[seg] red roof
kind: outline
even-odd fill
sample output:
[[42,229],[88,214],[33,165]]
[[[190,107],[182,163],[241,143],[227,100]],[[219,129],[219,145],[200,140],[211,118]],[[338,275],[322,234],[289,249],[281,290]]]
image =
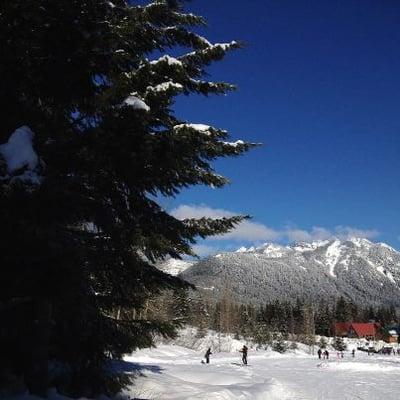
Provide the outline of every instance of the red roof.
[[351,323],[347,322],[336,322],[335,325],[335,333],[338,334],[338,333],[340,334],[347,333],[351,325]]
[[347,335],[351,328],[358,337],[375,336],[380,325],[376,323],[363,323],[341,322],[336,322],[334,326],[334,330],[336,335]]
[[374,336],[376,335],[377,327],[375,323],[351,323],[351,328],[354,330],[358,337],[369,336]]

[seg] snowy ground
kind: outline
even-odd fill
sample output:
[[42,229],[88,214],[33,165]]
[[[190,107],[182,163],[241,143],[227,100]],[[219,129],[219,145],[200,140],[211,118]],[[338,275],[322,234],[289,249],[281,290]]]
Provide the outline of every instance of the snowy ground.
[[226,400],[233,399],[298,400],[305,399],[336,400],[341,399],[396,400],[400,399],[400,356],[384,356],[376,355],[370,356],[362,352],[357,352],[354,360],[348,352],[343,359],[338,359],[333,353],[330,360],[320,362],[317,357],[298,352],[281,355],[271,351],[249,351],[249,367],[241,366],[239,353],[219,353],[212,356],[211,365],[201,364],[202,352],[174,345],[162,345],[157,348],[139,351],[126,358],[126,363],[130,370],[140,370],[140,376],[135,380],[135,384],[125,393],[132,398],[149,399],[217,399]]

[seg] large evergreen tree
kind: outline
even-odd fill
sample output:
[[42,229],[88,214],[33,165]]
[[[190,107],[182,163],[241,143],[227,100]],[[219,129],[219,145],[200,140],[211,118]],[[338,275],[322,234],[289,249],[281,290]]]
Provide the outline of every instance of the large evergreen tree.
[[[184,13],[181,1],[157,0],[146,6],[139,6],[125,0],[59,0],[5,0],[0,3],[0,105],[2,112],[0,128],[0,144],[8,141],[9,147],[1,147],[0,221],[3,231],[0,254],[3,271],[0,287],[1,339],[2,346],[0,379],[4,386],[6,377],[20,377],[32,392],[43,394],[48,383],[47,369],[49,360],[56,360],[64,364],[63,374],[57,377],[58,387],[68,393],[92,395],[96,391],[107,391],[111,386],[103,368],[108,357],[118,357],[134,348],[151,345],[153,334],[174,335],[174,324],[146,318],[142,308],[150,294],[186,286],[184,282],[158,271],[153,265],[155,260],[168,256],[193,255],[191,246],[197,238],[226,232],[242,220],[243,216],[214,220],[206,218],[180,221],[168,214],[156,201],[159,196],[174,196],[190,185],[225,186],[227,179],[215,173],[210,163],[220,157],[241,155],[253,145],[241,142],[227,142],[228,132],[213,127],[189,123],[173,114],[174,98],[179,95],[200,94],[222,94],[235,88],[231,84],[206,81],[204,68],[225,56],[226,52],[241,47],[237,42],[213,45],[190,29],[205,22],[202,18]],[[22,159],[18,166],[13,166],[6,150],[12,150],[11,141],[23,135],[27,149],[39,156],[34,164]],[[176,59],[165,54],[169,50],[174,53],[183,52]],[[9,136],[21,126],[23,134]]]

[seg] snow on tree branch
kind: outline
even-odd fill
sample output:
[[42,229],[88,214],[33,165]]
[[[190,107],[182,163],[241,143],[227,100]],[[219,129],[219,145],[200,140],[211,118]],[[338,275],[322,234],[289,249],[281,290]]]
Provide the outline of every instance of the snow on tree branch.
[[42,179],[37,172],[39,165],[39,159],[33,147],[34,134],[28,126],[22,126],[14,131],[7,143],[0,145],[0,153],[6,164],[7,174],[1,177],[1,180],[6,180],[10,179],[12,181],[18,180],[35,184],[39,184]]

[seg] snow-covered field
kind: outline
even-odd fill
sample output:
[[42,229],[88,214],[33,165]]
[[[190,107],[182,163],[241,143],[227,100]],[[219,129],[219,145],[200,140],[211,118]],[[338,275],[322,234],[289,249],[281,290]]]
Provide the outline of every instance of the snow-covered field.
[[400,356],[368,355],[362,352],[356,352],[355,359],[347,352],[343,358],[338,359],[335,353],[331,354],[330,360],[319,361],[317,357],[300,352],[283,354],[262,350],[258,351],[254,350],[249,352],[249,366],[241,366],[240,353],[221,353],[213,354],[209,365],[200,363],[204,353],[175,345],[161,345],[157,348],[139,351],[126,358],[127,364],[132,362],[132,370],[141,371],[133,386],[126,391],[127,397],[145,399],[219,399],[223,400],[236,399],[294,400],[309,399],[328,400],[357,399],[380,400],[398,400],[400,396]]
[[[298,342],[298,349],[281,354],[270,350],[256,350],[255,344],[234,339],[232,335],[225,335],[212,331],[207,331],[203,337],[199,337],[197,329],[192,327],[185,327],[174,341],[160,343],[156,348],[137,351],[125,357],[124,361],[114,361],[115,371],[127,373],[134,377],[133,384],[117,396],[115,400],[139,399],[144,400],[188,400],[192,399],[229,400],[235,399],[242,400],[250,399],[259,400],[361,400],[400,400],[400,355],[384,355],[374,354],[369,356],[366,352],[356,351],[354,359],[351,354],[351,350],[359,346],[365,346],[365,340],[344,339],[348,349],[343,358],[337,358],[337,352],[329,345],[330,360],[318,360],[315,347],[315,355],[310,355],[310,348]],[[249,348],[249,366],[242,366],[241,355],[238,351],[245,343]],[[52,389],[49,393],[48,400],[71,400]],[[202,363],[204,354],[208,346],[212,348],[213,353],[209,365]],[[25,395],[12,398],[12,400],[41,400],[36,396]],[[384,342],[373,342],[373,346],[380,349]],[[101,396],[96,400],[111,400],[105,396]],[[334,338],[324,338],[329,344]]]

